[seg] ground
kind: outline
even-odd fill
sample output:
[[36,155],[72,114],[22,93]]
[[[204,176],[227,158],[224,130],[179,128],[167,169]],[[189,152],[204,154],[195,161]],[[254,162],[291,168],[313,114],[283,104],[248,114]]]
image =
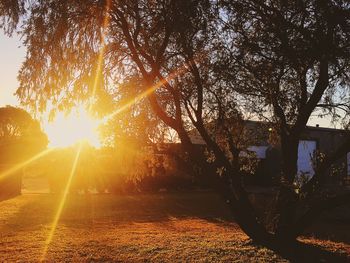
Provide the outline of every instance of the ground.
[[[45,246],[60,199],[58,195],[42,194],[26,194],[0,203],[0,262],[36,262],[43,258],[48,262],[92,262],[345,262],[350,259],[350,246],[346,234],[338,241],[307,237],[300,238],[301,244],[291,249],[291,253],[278,253],[263,247],[255,246],[235,223],[224,202],[216,194],[209,192],[197,193],[164,193],[123,196],[113,195],[73,195],[68,198],[51,242],[45,255]],[[349,224],[345,225],[341,232],[347,232]]]

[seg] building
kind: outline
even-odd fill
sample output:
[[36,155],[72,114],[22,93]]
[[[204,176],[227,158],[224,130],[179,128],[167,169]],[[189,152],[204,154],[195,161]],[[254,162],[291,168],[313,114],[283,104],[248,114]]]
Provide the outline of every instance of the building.
[[[346,130],[331,128],[317,127],[307,126],[300,139],[298,150],[298,159],[297,163],[298,174],[297,179],[301,181],[310,179],[315,174],[314,167],[317,162],[317,157],[321,154],[330,155],[341,145],[345,137],[350,135]],[[260,184],[270,184],[279,177],[281,169],[281,154],[280,145],[278,139],[271,140],[271,135],[274,129],[267,123],[252,121],[245,121],[245,127],[248,131],[249,136],[255,137],[247,148],[248,152],[253,153],[260,160],[255,176],[254,181]],[[332,184],[349,184],[350,172],[350,152],[342,158],[330,169],[327,183]],[[194,144],[205,145],[204,141],[197,133],[193,133],[191,139]],[[244,157],[244,152],[240,155]]]

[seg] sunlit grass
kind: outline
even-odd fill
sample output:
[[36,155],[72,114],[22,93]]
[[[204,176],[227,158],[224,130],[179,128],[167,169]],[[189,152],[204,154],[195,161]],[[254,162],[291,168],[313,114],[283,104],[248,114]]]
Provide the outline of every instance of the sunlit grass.
[[[210,192],[195,193],[176,193],[125,195],[68,195],[54,237],[47,252],[45,262],[205,262],[292,262],[272,251],[263,247],[255,246],[248,242],[248,238],[232,220],[231,214],[219,196]],[[52,223],[52,218],[58,204],[61,200],[58,195],[24,195],[0,203],[0,249],[1,261],[14,262],[36,262],[40,259],[43,247]],[[350,247],[345,243],[313,238],[304,238],[303,242],[321,247],[338,255],[346,252]],[[323,257],[323,262],[337,262],[328,256],[314,254],[310,260],[295,260],[295,262],[322,262],[317,260]],[[341,233],[346,237],[346,224],[343,228],[334,226],[332,230]],[[305,257],[310,256],[305,253]]]

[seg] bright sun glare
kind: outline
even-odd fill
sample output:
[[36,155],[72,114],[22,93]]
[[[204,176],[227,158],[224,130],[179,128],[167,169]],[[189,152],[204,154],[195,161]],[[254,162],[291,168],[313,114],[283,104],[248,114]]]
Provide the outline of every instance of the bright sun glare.
[[71,113],[65,116],[65,114],[60,112],[56,115],[55,119],[51,122],[47,121],[44,124],[44,129],[48,136],[49,140],[49,147],[66,147],[82,141],[86,141],[93,146],[98,147],[100,146],[97,130],[99,125],[99,121],[91,117],[83,107],[78,107],[73,109]]

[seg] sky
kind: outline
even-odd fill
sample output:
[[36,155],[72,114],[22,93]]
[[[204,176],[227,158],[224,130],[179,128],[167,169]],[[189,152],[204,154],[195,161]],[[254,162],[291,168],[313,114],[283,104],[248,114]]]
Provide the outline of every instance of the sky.
[[17,75],[21,65],[24,60],[25,56],[25,49],[21,43],[18,35],[14,34],[11,38],[4,35],[2,31],[0,31],[0,94],[0,107],[7,105],[17,105],[19,104],[18,100],[14,94],[18,86]]

